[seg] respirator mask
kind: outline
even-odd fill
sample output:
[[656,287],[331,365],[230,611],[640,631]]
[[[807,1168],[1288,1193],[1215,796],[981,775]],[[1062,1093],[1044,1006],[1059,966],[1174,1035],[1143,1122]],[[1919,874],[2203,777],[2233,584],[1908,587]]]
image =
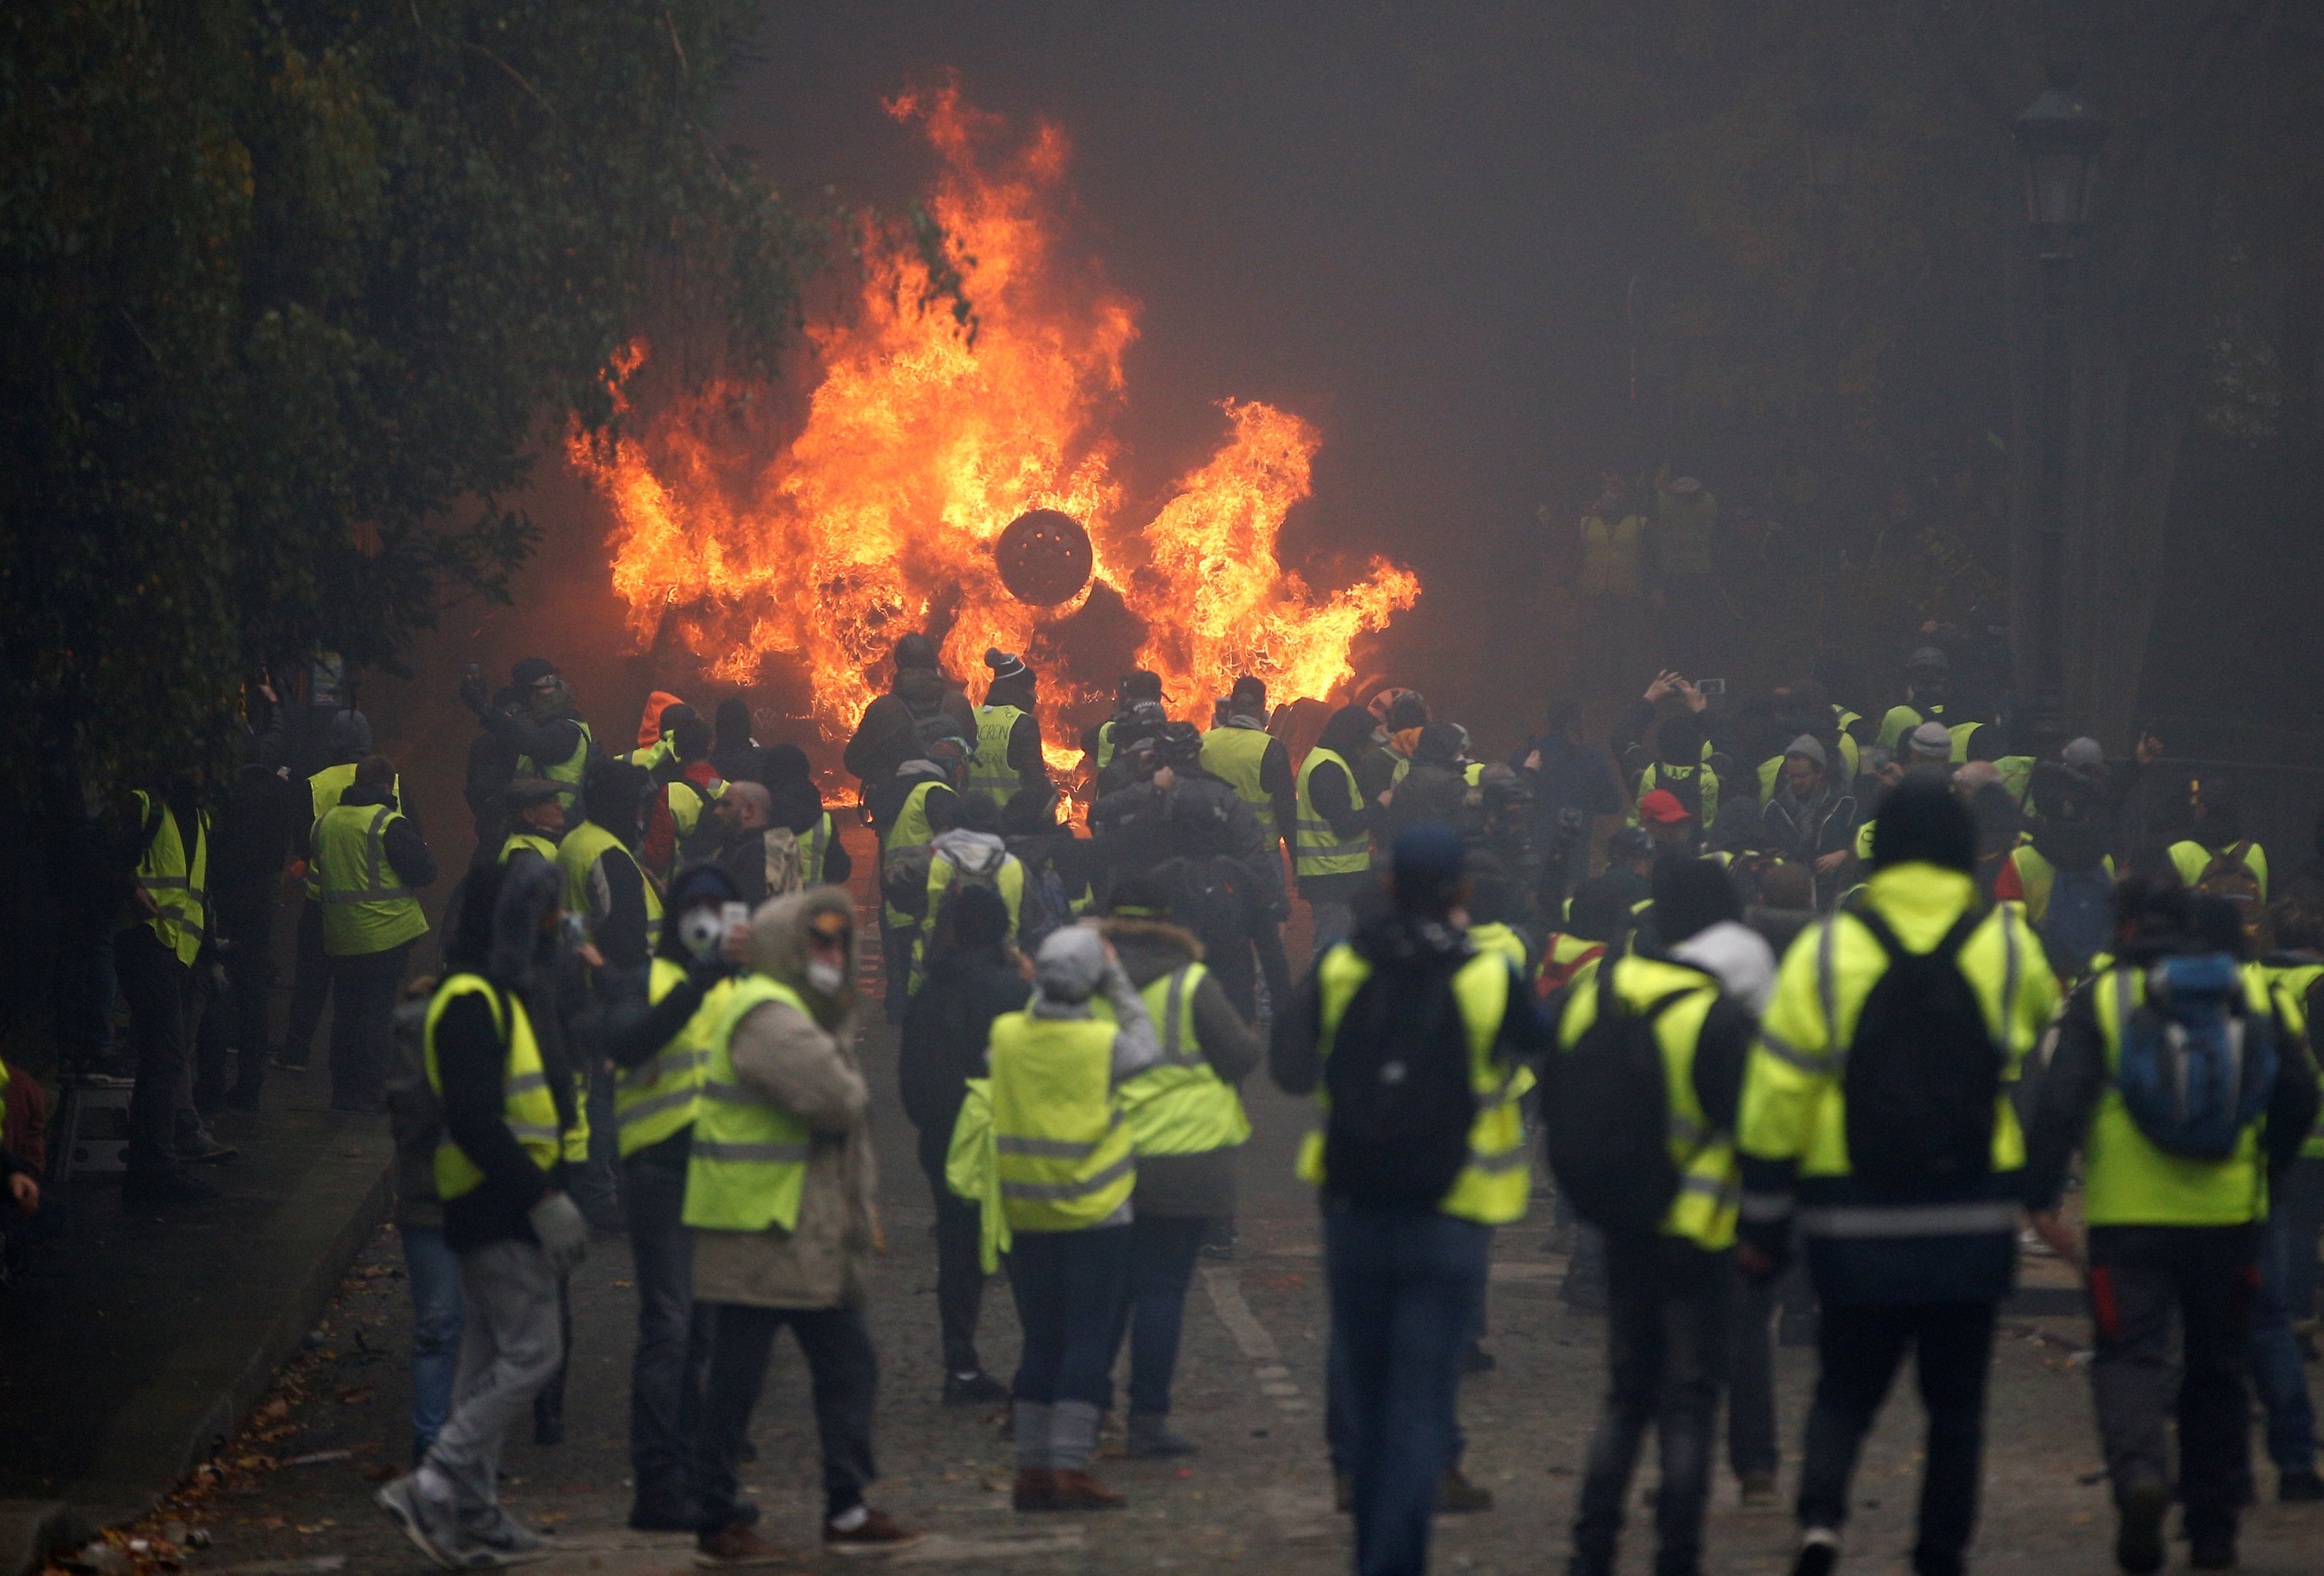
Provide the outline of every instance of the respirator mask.
[[708,957],[720,948],[724,935],[724,922],[720,910],[713,906],[696,906],[687,910],[678,920],[678,936],[689,954],[697,959]]

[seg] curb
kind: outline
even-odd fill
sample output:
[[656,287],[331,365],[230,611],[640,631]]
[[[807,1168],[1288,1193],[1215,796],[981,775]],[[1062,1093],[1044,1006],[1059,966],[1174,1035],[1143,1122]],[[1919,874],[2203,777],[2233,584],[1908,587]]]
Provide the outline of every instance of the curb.
[[21,1576],[35,1571],[54,1558],[85,1544],[96,1535],[96,1531],[63,1500],[0,1499],[0,1576]]
[[[121,1410],[124,1423],[106,1442],[100,1461],[88,1478],[69,1487],[71,1501],[56,1506],[78,1528],[118,1526],[145,1515],[205,1461],[263,1399],[281,1365],[296,1351],[337,1291],[349,1265],[391,1210],[394,1195],[392,1152],[375,1171],[352,1171],[341,1178],[308,1173],[268,1228],[268,1235],[284,1237],[281,1293],[253,1350],[247,1324],[189,1340],[170,1367]],[[23,1576],[40,1566],[14,1563],[23,1548],[0,1534],[0,1576]],[[340,1224],[328,1236],[316,1239],[309,1225],[336,1214]],[[0,1501],[1,1515],[44,1502]]]

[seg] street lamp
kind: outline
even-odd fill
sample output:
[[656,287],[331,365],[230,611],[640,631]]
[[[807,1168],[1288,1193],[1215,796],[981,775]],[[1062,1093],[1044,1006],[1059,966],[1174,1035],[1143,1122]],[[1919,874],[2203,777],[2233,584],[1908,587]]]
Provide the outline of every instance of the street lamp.
[[2100,153],[2113,128],[2087,109],[2074,89],[2078,67],[2054,64],[2048,69],[2046,88],[2015,122],[2015,134],[2021,155],[2028,223],[2061,247],[2089,219],[2094,171]]
[[2047,87],[2014,125],[2022,162],[2027,219],[2040,239],[2041,349],[2037,415],[2039,451],[2031,564],[2015,565],[2021,584],[2030,581],[2036,731],[2046,737],[2062,729],[2066,663],[2065,570],[2067,561],[2069,450],[2071,440],[2071,375],[2067,320],[2068,275],[2072,239],[2090,218],[2094,170],[2112,127],[2088,110],[2074,89],[2079,68],[2053,62],[2046,70]]

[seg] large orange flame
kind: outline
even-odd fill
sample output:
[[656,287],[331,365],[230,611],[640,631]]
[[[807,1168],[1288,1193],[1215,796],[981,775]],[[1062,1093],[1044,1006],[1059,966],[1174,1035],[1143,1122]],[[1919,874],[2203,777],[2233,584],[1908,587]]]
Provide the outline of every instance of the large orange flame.
[[1092,594],[1045,610],[1017,602],[1000,583],[991,543],[1025,509],[1056,507],[1089,527],[1102,581],[1146,625],[1139,662],[1162,674],[1176,710],[1198,722],[1241,672],[1267,679],[1274,700],[1327,697],[1351,675],[1351,645],[1414,601],[1420,587],[1410,571],[1375,559],[1363,582],[1322,596],[1277,561],[1276,542],[1288,510],[1308,496],[1318,433],[1304,420],[1260,403],[1223,402],[1231,434],[1211,461],[1182,477],[1143,530],[1126,525],[1108,419],[1119,411],[1124,351],[1136,337],[1137,304],[1056,255],[1068,144],[1047,123],[1012,149],[1000,118],[976,111],[951,83],[887,105],[897,119],[921,123],[943,165],[929,207],[946,235],[978,321],[973,340],[931,297],[927,264],[909,241],[867,226],[862,292],[844,320],[809,326],[819,373],[802,426],[786,445],[737,429],[754,391],[721,382],[675,402],[636,436],[571,440],[568,457],[613,508],[613,579],[641,642],[654,639],[667,620],[717,681],[748,684],[770,654],[791,654],[807,670],[816,719],[826,737],[844,737],[881,681],[895,636],[948,611],[947,671],[973,674],[988,644],[1036,654],[1053,764],[1078,759],[1059,711],[1105,692],[1114,674],[1073,672],[1061,629]]

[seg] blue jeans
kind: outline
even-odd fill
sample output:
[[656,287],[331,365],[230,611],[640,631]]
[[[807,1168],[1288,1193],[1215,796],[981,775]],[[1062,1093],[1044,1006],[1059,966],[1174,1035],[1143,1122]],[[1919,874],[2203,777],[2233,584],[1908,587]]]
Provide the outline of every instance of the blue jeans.
[[681,1222],[687,1172],[683,1164],[640,1156],[624,1166],[623,1191],[639,1303],[638,1340],[632,1365],[631,1451],[636,1494],[641,1502],[657,1494],[685,1495],[714,1335],[710,1304],[696,1304],[692,1293],[693,1232]]
[[1020,1360],[1012,1388],[1016,1402],[1041,1405],[1078,1401],[1102,1410],[1110,1404],[1115,1311],[1121,1299],[1129,1259],[1131,1228],[1122,1226],[1056,1231],[1023,1231],[1014,1234],[1009,1269],[1021,1330]]
[[442,1228],[406,1226],[399,1228],[414,1308],[411,1414],[414,1463],[420,1461],[434,1441],[449,1411],[457,1367],[463,1324],[463,1287],[457,1259],[447,1245]]
[[1119,1352],[1126,1331],[1130,1351],[1130,1411],[1134,1414],[1167,1415],[1181,1340],[1184,1305],[1209,1219],[1205,1217],[1162,1217],[1138,1215],[1131,1225],[1126,1283],[1112,1321],[1109,1352]]
[[1342,1355],[1351,1441],[1358,1576],[1418,1576],[1425,1568],[1430,1524],[1441,1477],[1453,1459],[1461,1355],[1473,1330],[1487,1278],[1491,1228],[1431,1210],[1360,1210],[1334,1201],[1324,1215],[1326,1262],[1334,1342]]
[[2282,1473],[2306,1473],[2316,1469],[2315,1419],[2293,1322],[2305,1312],[2293,1305],[2301,1279],[2302,1257],[2312,1260],[2315,1246],[2312,1204],[2304,1210],[2324,1173],[2324,1162],[2302,1159],[2286,1177],[2261,1237],[2258,1293],[2253,1310],[2250,1358],[2254,1386],[2267,1414],[2266,1444],[2269,1458]]

